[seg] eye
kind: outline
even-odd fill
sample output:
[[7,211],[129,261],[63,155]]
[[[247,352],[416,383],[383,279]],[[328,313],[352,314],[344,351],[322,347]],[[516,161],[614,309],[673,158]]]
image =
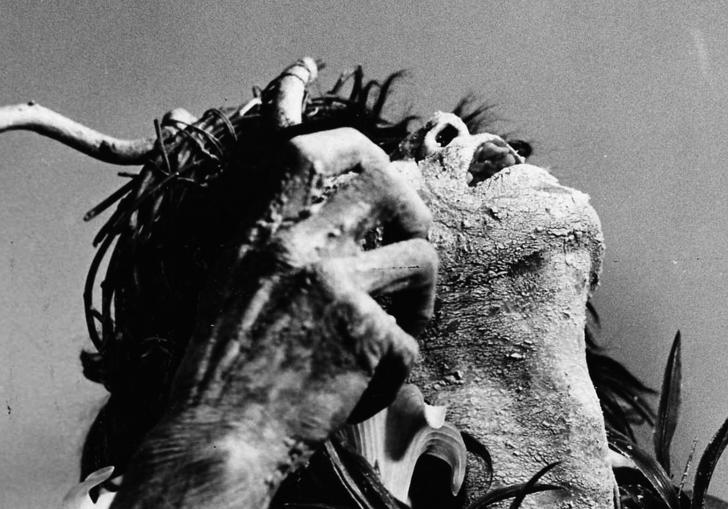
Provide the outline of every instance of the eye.
[[439,131],[435,136],[435,140],[440,147],[445,147],[450,144],[450,142],[460,134],[459,130],[454,126],[450,124],[445,124]]

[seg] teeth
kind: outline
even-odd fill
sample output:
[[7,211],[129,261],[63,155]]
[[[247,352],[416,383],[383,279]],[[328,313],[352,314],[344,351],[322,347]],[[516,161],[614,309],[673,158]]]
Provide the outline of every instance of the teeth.
[[432,455],[446,462],[451,470],[451,493],[456,496],[462,485],[465,474],[467,452],[461,436],[457,429],[445,421],[446,408],[441,406],[432,406],[425,403],[422,394],[416,386],[410,384],[402,387],[395,400],[389,407],[371,418],[355,426],[348,426],[342,432],[346,440],[373,466],[378,469],[383,485],[401,502],[409,505],[409,498],[408,494],[417,460],[424,454]]

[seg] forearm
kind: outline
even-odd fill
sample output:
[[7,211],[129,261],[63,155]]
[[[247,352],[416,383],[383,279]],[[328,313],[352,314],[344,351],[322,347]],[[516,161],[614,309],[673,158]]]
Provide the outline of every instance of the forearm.
[[225,420],[211,411],[207,413],[191,412],[164,421],[151,432],[141,449],[136,453],[124,478],[122,489],[114,500],[113,509],[172,507],[226,507],[230,506],[250,508],[265,507],[288,472],[307,460],[312,451],[311,447],[294,436],[282,420],[269,414],[261,405],[249,405],[242,413],[242,419],[234,422]]

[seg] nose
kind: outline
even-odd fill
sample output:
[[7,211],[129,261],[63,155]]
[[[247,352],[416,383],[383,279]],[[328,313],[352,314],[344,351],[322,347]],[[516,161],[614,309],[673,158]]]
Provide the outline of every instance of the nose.
[[469,184],[472,186],[493,176],[504,168],[508,167],[520,162],[517,157],[513,149],[503,140],[499,138],[494,138],[484,142],[477,147],[475,151],[468,172],[473,176]]
[[459,136],[469,135],[468,129],[460,118],[450,113],[437,112],[428,122],[425,127],[425,134],[420,149],[419,160],[435,153],[448,146],[452,140]]

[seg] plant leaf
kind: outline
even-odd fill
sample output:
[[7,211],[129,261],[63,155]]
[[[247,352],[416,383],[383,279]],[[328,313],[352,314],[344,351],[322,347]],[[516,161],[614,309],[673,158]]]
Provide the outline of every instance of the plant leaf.
[[399,391],[395,400],[390,406],[366,420],[352,426],[347,426],[341,430],[340,434],[351,447],[368,461],[370,465],[376,465],[381,483],[400,502],[409,504],[409,493],[415,469],[421,456],[428,455],[443,461],[450,470],[449,487],[453,497],[459,492],[464,480],[467,461],[467,450],[460,432],[445,420],[445,407],[427,405],[420,390],[414,384],[405,384]]
[[101,484],[110,478],[114,471],[114,466],[108,466],[91,473],[80,483],[74,486],[65,496],[61,504],[62,509],[104,509],[109,507],[113,498],[114,494],[106,494],[102,500],[92,501],[88,493],[95,487]]
[[517,509],[527,495],[539,492],[560,490],[564,487],[551,484],[537,484],[538,480],[550,470],[561,462],[556,462],[548,465],[535,474],[528,482],[514,485],[501,487],[491,491],[480,497],[470,504],[466,509],[482,509],[501,501],[515,497],[510,507],[512,509]]
[[604,416],[607,429],[612,429],[620,433],[625,435],[633,441],[636,441],[636,439],[628,418],[625,413],[624,409],[610,392],[604,391],[597,389],[596,393],[600,401],[600,405]]
[[335,446],[333,442],[329,440],[324,443],[324,450],[332,465],[335,473],[340,483],[347,491],[352,500],[356,503],[357,509],[399,509],[399,505],[380,482],[377,474],[365,459],[353,451],[346,449],[343,445]]
[[712,438],[704,452],[697,467],[693,489],[692,509],[702,509],[713,472],[720,457],[728,444],[728,418]]
[[654,425],[654,412],[645,396],[651,394],[657,394],[654,390],[646,386],[619,362],[607,356],[596,352],[594,348],[587,348],[586,355],[588,369],[603,411],[606,423],[622,433],[634,437],[631,425],[646,422],[650,425]]
[[480,488],[486,491],[490,489],[492,483],[493,471],[492,459],[488,450],[482,443],[469,433],[461,430],[461,435],[467,451],[476,455],[482,462],[486,471],[486,475],[485,486]]
[[645,422],[652,426],[655,422],[655,414],[649,404],[639,393],[635,392],[629,387],[616,384],[605,388],[613,394],[612,395],[621,405],[629,422],[633,424],[640,424]]
[[645,385],[623,365],[618,361],[606,355],[600,354],[593,351],[587,351],[587,361],[590,374],[592,377],[603,378],[614,384],[630,387],[632,392],[638,393],[657,394],[657,391]]
[[587,300],[586,307],[587,313],[591,318],[597,327],[601,327],[601,322],[600,317],[597,311],[590,298]]
[[342,506],[334,506],[325,504],[313,503],[285,503],[283,506],[284,509],[347,509]]
[[660,464],[646,452],[639,447],[635,443],[625,436],[613,429],[607,429],[607,434],[610,447],[633,461],[639,470],[645,477],[669,509],[681,509],[676,490],[667,474]]
[[671,471],[670,456],[670,447],[677,423],[680,406],[681,378],[681,335],[679,329],[675,336],[670,352],[664,374],[657,419],[653,436],[656,458],[669,476]]
[[689,455],[684,468],[678,488],[680,492],[682,492],[688,475],[690,470],[690,467],[692,463],[696,449],[697,443],[697,439],[694,439],[691,448]]
[[515,485],[498,488],[487,493],[469,505],[467,509],[482,509],[496,503],[516,496],[523,491],[526,490],[526,495],[541,492],[548,491],[563,490],[562,486],[550,484],[537,484],[526,489],[527,482]]
[[518,509],[525,498],[529,493],[532,488],[536,485],[539,479],[552,469],[562,462],[558,461],[547,465],[537,472],[524,486],[512,502],[509,509]]

